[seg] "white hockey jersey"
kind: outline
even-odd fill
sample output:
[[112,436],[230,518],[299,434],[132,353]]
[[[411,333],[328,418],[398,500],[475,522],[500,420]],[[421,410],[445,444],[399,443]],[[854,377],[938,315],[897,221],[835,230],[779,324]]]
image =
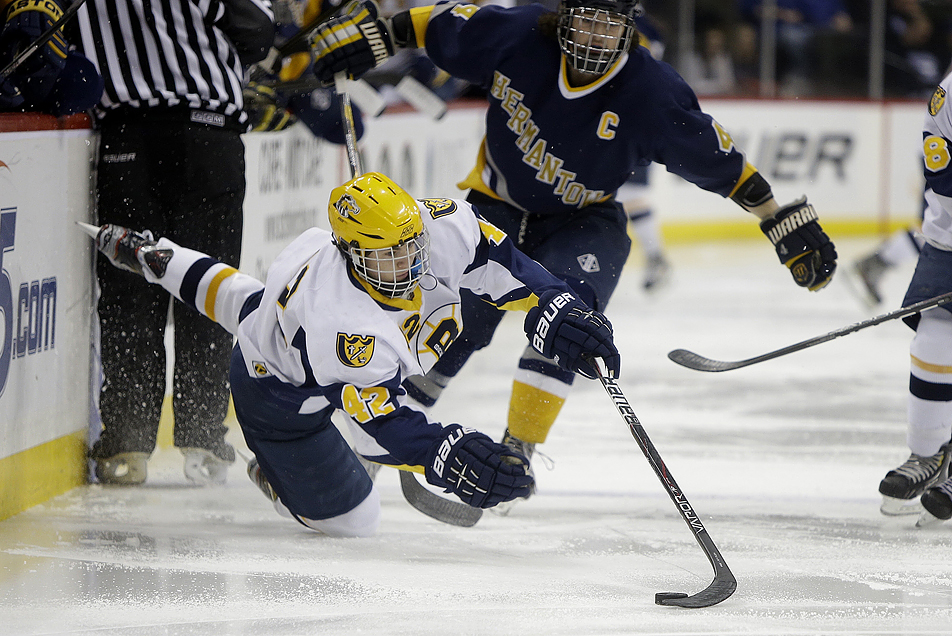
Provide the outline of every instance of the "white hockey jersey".
[[926,191],[925,196],[927,207],[924,214],[922,231],[928,242],[939,249],[952,250],[952,106],[948,102],[948,94],[952,87],[952,74],[946,76],[936,89],[930,101],[923,128],[924,172],[926,181]]
[[259,305],[238,324],[238,340],[250,377],[277,377],[288,390],[282,401],[295,403],[299,413],[316,413],[331,406],[347,414],[359,454],[382,463],[420,468],[431,445],[441,434],[441,425],[430,421],[425,413],[408,405],[401,384],[406,377],[427,372],[463,329],[460,311],[460,287],[467,288],[500,308],[529,310],[546,289],[569,290],[567,286],[517,249],[504,233],[478,217],[466,201],[447,199],[420,199],[423,219],[430,235],[430,270],[410,300],[384,298],[355,275],[327,232],[316,227],[303,233],[280,254],[269,270]]

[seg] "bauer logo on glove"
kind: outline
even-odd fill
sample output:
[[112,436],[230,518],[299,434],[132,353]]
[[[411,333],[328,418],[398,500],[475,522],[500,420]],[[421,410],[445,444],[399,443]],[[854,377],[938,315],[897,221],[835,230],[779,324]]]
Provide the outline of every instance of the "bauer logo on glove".
[[837,253],[831,240],[819,225],[817,212],[804,197],[779,209],[773,218],[764,220],[760,225],[763,232],[774,245],[780,261],[788,267],[797,285],[816,291],[824,287],[829,283],[836,268]]
[[611,324],[603,314],[590,308],[570,293],[559,290],[550,290],[542,294],[536,307],[529,310],[524,325],[524,329],[534,349],[544,356],[553,360],[562,368],[594,379],[597,375],[590,358],[601,357],[610,377],[617,378],[620,373],[620,356],[614,344]]

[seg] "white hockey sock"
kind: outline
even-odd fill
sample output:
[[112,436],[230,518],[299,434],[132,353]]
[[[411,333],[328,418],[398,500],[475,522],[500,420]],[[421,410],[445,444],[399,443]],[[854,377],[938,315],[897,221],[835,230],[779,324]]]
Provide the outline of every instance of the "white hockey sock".
[[919,455],[928,456],[936,454],[941,446],[949,441],[952,430],[952,345],[952,315],[944,309],[938,308],[923,313],[910,347],[911,363],[907,442],[911,451]]

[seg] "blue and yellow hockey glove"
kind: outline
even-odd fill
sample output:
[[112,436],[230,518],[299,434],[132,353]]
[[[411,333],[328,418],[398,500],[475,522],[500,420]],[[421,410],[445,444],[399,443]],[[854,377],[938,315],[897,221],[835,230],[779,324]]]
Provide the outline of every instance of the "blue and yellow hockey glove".
[[[6,7],[4,24],[0,33],[0,59],[11,60],[21,51],[29,47],[63,15],[63,10],[55,0],[14,0]],[[57,78],[66,66],[68,46],[60,28],[53,37],[18,66],[8,79],[17,87],[28,103],[38,103],[49,95]]]
[[833,243],[818,223],[818,218],[814,208],[803,198],[779,208],[774,217],[761,222],[760,228],[774,245],[781,263],[787,266],[797,284],[812,291],[817,291],[828,284],[836,268],[837,254]]
[[372,0],[355,0],[344,8],[340,15],[327,21],[315,31],[312,41],[314,55],[313,72],[326,85],[332,85],[336,73],[343,72],[354,78],[358,78],[393,55],[395,48],[386,19],[381,19],[378,5]]

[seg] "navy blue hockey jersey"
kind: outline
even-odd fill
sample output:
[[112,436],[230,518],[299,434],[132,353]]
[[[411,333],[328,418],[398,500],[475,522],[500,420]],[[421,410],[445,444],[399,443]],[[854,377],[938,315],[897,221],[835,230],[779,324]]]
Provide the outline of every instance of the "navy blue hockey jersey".
[[645,47],[635,47],[608,72],[589,86],[571,88],[557,41],[541,32],[537,20],[546,10],[538,4],[507,9],[496,6],[448,5],[440,3],[430,13],[421,38],[420,12],[415,16],[418,38],[435,64],[451,74],[487,89],[489,102],[485,136],[474,170],[459,187],[472,188],[534,213],[553,214],[569,212],[612,197],[634,169],[653,161],[706,190],[729,197],[742,177],[752,171],[726,131],[701,109],[692,90],[669,65],[653,59]]

